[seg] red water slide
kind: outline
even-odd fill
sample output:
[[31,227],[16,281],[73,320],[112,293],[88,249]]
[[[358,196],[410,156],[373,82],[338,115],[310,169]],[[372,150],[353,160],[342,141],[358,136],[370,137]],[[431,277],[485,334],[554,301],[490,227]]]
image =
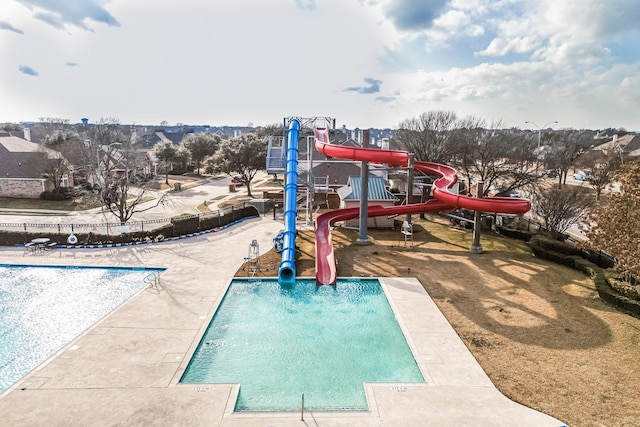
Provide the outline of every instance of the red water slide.
[[[520,214],[530,211],[531,205],[528,199],[499,197],[477,198],[455,194],[448,191],[457,181],[457,175],[454,169],[448,166],[427,162],[415,161],[414,169],[424,174],[441,176],[433,182],[432,193],[434,198],[424,203],[388,207],[376,206],[368,206],[369,217],[449,210],[457,208],[463,208],[482,212]],[[331,226],[337,222],[359,217],[359,208],[347,208],[327,212],[320,215],[315,219],[316,255],[316,284],[326,285],[335,284],[336,278],[336,266],[331,237]],[[407,167],[409,159],[408,153],[403,151],[360,148],[329,144],[329,129],[317,128],[315,132],[315,149],[326,156],[357,161],[364,161],[398,167]]]

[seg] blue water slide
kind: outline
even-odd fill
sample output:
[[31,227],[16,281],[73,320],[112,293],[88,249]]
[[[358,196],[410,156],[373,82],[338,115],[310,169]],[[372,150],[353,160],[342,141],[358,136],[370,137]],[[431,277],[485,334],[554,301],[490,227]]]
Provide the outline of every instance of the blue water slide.
[[289,124],[288,135],[288,141],[286,155],[286,162],[284,196],[284,237],[282,253],[282,258],[279,269],[278,280],[281,285],[294,285],[296,277],[295,256],[296,222],[297,214],[297,207],[298,157],[298,139],[300,128],[300,123],[298,119],[291,119]]

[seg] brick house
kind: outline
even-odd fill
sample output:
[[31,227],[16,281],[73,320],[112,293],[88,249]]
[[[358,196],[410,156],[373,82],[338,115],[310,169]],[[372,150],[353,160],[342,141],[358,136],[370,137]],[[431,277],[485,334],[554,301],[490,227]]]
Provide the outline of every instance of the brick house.
[[0,131],[0,197],[33,198],[38,198],[43,191],[53,191],[56,187],[54,180],[58,181],[58,187],[73,187],[73,174],[64,158],[60,153],[19,137],[12,135],[5,131]]

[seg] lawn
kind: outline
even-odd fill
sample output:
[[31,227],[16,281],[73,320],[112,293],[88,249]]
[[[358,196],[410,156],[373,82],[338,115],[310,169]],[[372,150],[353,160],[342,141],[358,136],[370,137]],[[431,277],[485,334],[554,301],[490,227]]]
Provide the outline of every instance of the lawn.
[[84,198],[80,198],[58,201],[45,200],[39,199],[17,198],[12,198],[0,197],[0,208],[13,210],[17,211],[37,209],[64,211],[76,211],[89,209],[101,206],[95,202],[85,200]]

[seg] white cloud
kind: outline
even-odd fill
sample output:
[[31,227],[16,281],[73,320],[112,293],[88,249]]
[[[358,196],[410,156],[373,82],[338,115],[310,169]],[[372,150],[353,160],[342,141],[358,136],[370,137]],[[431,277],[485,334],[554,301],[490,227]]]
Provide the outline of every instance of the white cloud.
[[86,21],[92,21],[105,24],[111,26],[118,26],[120,25],[116,18],[107,11],[104,5],[110,2],[110,0],[74,0],[70,1],[50,0],[16,0],[34,12],[32,16],[58,29],[63,29],[69,26],[80,28],[85,30],[92,31]]
[[436,41],[443,42],[453,38],[464,36],[470,36],[475,37],[483,34],[484,30],[481,26],[471,24],[471,17],[465,12],[458,10],[450,10],[436,18],[433,23],[433,26],[424,32],[427,36]]
[[0,30],[6,30],[11,31],[18,34],[24,34],[24,31],[20,29],[15,27],[8,22],[0,20]]
[[493,39],[489,45],[485,50],[478,52],[478,56],[504,56],[512,52],[519,53],[527,53],[532,51],[539,46],[539,41],[531,37],[525,37],[503,38],[498,37]]

